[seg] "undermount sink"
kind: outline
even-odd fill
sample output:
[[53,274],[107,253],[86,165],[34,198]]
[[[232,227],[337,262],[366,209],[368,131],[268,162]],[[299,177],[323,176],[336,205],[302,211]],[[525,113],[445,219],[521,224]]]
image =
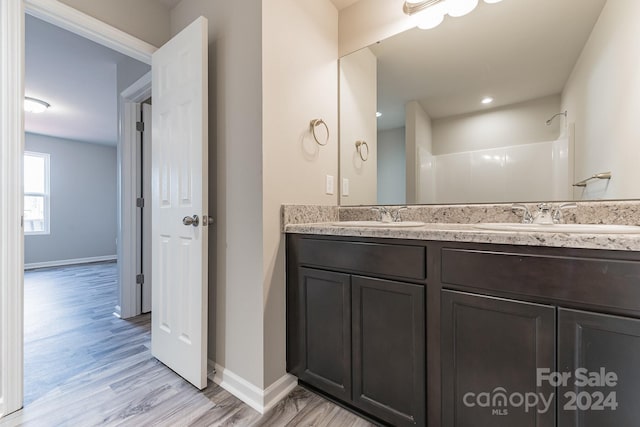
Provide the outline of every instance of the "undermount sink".
[[480,223],[473,226],[478,229],[501,231],[541,232],[558,233],[575,233],[630,234],[640,234],[640,226],[620,225],[598,224],[537,224],[515,223]]
[[415,221],[389,222],[373,221],[341,221],[332,223],[332,225],[346,227],[365,227],[388,228],[396,228],[415,227],[419,227],[425,225],[425,222]]

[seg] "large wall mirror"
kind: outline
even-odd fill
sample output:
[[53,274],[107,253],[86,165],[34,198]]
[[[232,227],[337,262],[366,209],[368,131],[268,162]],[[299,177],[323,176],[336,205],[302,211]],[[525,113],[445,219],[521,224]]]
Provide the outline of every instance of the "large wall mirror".
[[[640,26],[636,22],[640,12],[639,0],[505,0],[491,5],[481,0],[475,10],[461,18],[446,17],[442,24],[431,30],[412,29],[345,56],[340,61],[340,201],[341,205],[511,202],[640,198]],[[583,186],[573,185],[586,179]]]

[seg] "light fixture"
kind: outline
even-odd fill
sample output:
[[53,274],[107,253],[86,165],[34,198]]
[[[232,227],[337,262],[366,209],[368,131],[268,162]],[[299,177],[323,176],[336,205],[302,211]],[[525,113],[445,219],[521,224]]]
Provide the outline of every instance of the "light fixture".
[[379,118],[383,115],[382,114],[381,112],[376,112],[376,117]]
[[50,106],[50,104],[46,102],[39,99],[34,98],[25,96],[24,103],[24,110],[27,112],[37,113],[41,113],[47,110]]
[[[480,0],[405,0],[403,6],[403,12],[410,16],[415,16],[417,26],[421,29],[431,29],[436,27],[443,22],[444,18],[447,14],[452,17],[460,17],[472,12],[477,6]],[[497,3],[503,0],[483,0],[487,3]]]
[[483,98],[482,97],[481,103],[487,105],[485,104],[490,104],[495,100],[492,97],[488,96],[487,96]]

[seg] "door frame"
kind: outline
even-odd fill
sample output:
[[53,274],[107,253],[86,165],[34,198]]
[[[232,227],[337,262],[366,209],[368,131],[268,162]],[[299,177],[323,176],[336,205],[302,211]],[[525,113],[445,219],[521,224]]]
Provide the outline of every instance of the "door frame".
[[[22,158],[24,150],[24,115],[22,106],[24,94],[24,40],[25,36],[24,17],[26,13],[150,65],[152,55],[156,47],[62,3],[55,0],[1,0],[0,5],[0,233],[0,330],[0,417],[20,409],[23,403],[23,330],[24,238],[22,226],[23,205]],[[122,188],[126,187],[129,180],[135,180],[135,176],[120,173]],[[129,216],[119,210],[118,218],[126,221]],[[119,226],[118,234],[123,231]]]
[[[151,250],[143,246],[140,236],[140,213],[135,202],[139,192],[139,180],[143,172],[140,159],[141,138],[135,124],[141,120],[140,104],[151,97],[152,73],[149,71],[129,87],[120,93],[120,118],[121,122],[118,149],[119,178],[121,184],[119,193],[119,224],[118,243],[119,283],[119,306],[116,314],[122,318],[129,318],[141,314],[142,300],[142,291],[135,279],[137,274],[144,272],[140,270],[141,252]],[[142,153],[143,158],[148,154]]]

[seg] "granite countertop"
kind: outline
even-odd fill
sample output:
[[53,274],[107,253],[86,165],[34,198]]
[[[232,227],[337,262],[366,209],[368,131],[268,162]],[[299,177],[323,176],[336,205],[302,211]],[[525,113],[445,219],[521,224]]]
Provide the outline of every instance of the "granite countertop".
[[498,231],[479,229],[470,224],[440,223],[428,223],[423,226],[406,228],[362,227],[348,227],[340,226],[335,222],[288,224],[283,229],[287,233],[363,237],[447,241],[520,245],[576,248],[632,251],[640,251],[640,234],[612,234],[560,233],[520,231]]

